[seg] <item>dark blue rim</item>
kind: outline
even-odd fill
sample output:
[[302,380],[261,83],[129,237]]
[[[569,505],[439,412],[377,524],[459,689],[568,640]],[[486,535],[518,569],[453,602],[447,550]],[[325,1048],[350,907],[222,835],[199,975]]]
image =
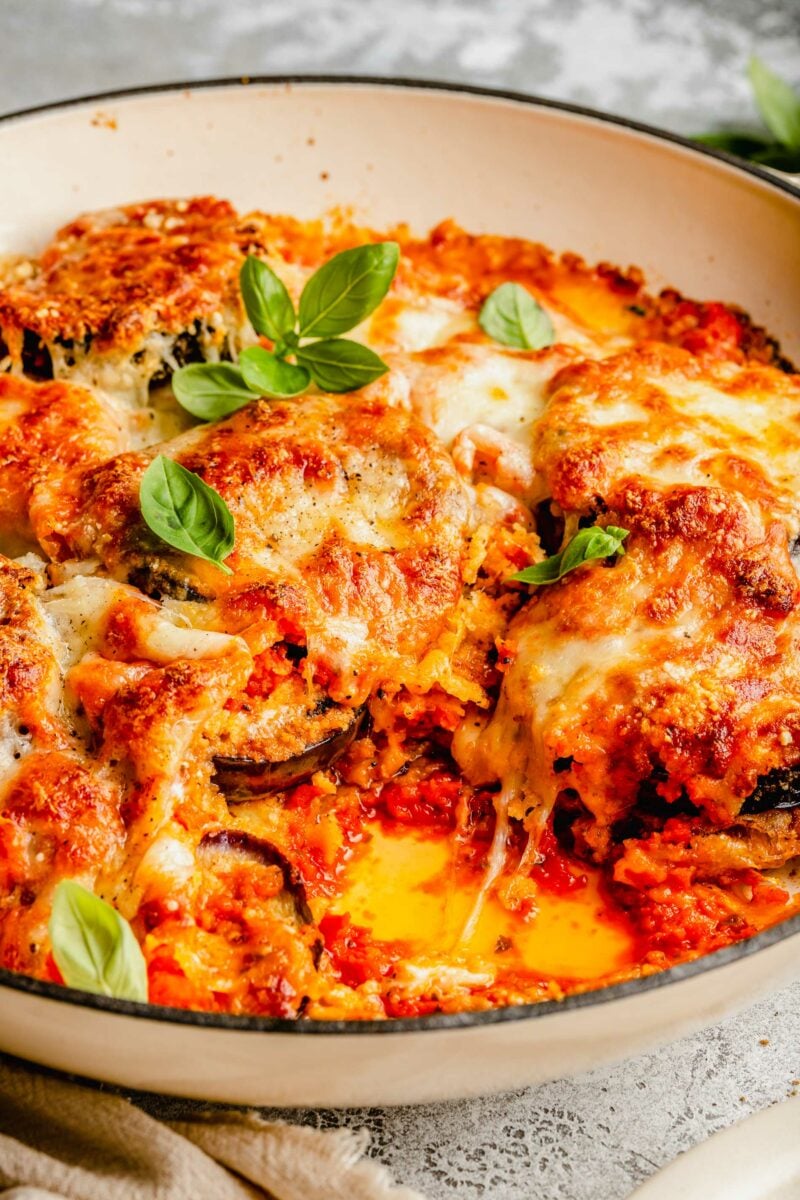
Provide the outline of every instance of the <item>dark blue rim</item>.
[[[71,1004],[121,1016],[205,1028],[300,1035],[367,1035],[456,1030],[528,1019],[540,1019],[566,1011],[596,1006],[661,988],[729,965],[800,933],[800,913],[744,941],[654,975],[565,997],[559,1001],[548,1001],[482,1011],[386,1020],[303,1020],[242,1016],[177,1009],[97,996],[0,969],[0,987],[55,1001]],[[216,79],[151,85],[93,94],[24,109],[0,116],[0,124],[89,104],[164,93],[256,85],[343,85],[453,93],[513,102],[529,107],[560,111],[643,134],[655,140],[679,146],[697,156],[716,160],[800,201],[800,188],[762,168],[668,131],[586,107],[554,101],[513,91],[406,78],[310,74],[306,75],[225,77]]]

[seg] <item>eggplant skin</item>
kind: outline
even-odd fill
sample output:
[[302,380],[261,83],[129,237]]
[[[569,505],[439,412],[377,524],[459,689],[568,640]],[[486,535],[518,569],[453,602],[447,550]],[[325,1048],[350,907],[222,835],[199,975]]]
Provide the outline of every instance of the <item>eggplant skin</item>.
[[33,331],[26,328],[23,332],[22,357],[22,364],[23,372],[31,378],[44,381],[53,379],[53,368],[51,354],[47,347]]
[[778,809],[790,809],[800,806],[800,766],[784,768],[776,768],[759,778],[756,788],[744,802],[740,810],[740,815],[750,815]]
[[298,869],[279,848],[272,843],[242,830],[232,829],[223,829],[204,834],[199,844],[200,857],[215,857],[222,860],[226,855],[241,858],[248,858],[266,866],[276,866],[282,871],[284,889],[292,896],[299,919],[305,924],[312,924],[314,920],[308,901],[304,881]]
[[128,574],[128,583],[156,601],[160,600],[164,597],[191,602],[209,602],[209,597],[202,593],[176,571],[171,571],[167,564],[157,566],[143,558],[141,563],[130,570]]
[[334,764],[356,737],[364,722],[366,709],[354,710],[350,724],[315,743],[308,745],[298,754],[278,762],[258,761],[248,757],[215,756],[214,761],[216,767],[215,782],[220,789],[232,802],[296,786],[308,779],[315,773]]

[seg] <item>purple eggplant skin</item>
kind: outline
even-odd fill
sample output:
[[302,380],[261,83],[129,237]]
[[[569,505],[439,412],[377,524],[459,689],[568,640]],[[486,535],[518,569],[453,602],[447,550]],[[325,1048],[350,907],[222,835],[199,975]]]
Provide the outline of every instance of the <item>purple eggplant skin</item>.
[[250,859],[263,865],[278,867],[282,872],[284,888],[292,898],[299,918],[305,924],[312,924],[314,920],[308,901],[304,882],[300,873],[281,850],[272,843],[242,830],[232,829],[223,829],[207,833],[201,839],[198,849],[201,859],[213,855],[221,859],[228,855]]
[[776,768],[759,778],[756,788],[744,802],[740,810],[740,815],[751,815],[779,809],[789,809],[800,806],[800,766],[784,768]]
[[305,748],[301,753],[283,761],[273,762],[262,762],[246,757],[214,756],[216,770],[214,782],[232,803],[241,802],[251,797],[294,787],[310,778],[313,774],[334,764],[356,737],[364,722],[366,709],[354,710],[353,720],[345,729],[336,731],[324,739]]

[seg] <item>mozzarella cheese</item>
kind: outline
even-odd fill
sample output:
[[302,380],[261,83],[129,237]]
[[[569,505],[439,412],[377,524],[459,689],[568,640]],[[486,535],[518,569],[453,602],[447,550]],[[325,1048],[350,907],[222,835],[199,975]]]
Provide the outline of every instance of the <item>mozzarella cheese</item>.
[[598,822],[611,827],[637,804],[643,786],[655,780],[658,793],[669,802],[684,797],[719,825],[730,823],[763,776],[794,767],[800,747],[798,580],[789,550],[797,534],[800,390],[796,379],[766,367],[701,364],[682,351],[652,344],[605,361],[569,367],[554,381],[550,402],[534,431],[533,457],[544,488],[568,517],[602,515],[602,521],[628,529],[627,552],[611,569],[585,565],[553,587],[542,588],[517,617],[508,634],[513,661],[504,678],[496,710],[489,720],[463,725],[455,749],[463,769],[476,781],[502,780],[504,801],[531,829],[541,831],[562,791],[571,788]]
[[[763,779],[800,767],[798,581],[790,551],[800,516],[799,383],[775,368],[772,342],[733,309],[645,294],[639,273],[584,263],[517,239],[469,235],[448,221],[421,239],[402,228],[379,235],[339,217],[324,223],[235,211],[227,202],[210,199],[142,202],[72,220],[37,257],[0,267],[0,552],[0,629],[0,964],[52,979],[47,927],[54,888],[63,877],[81,880],[129,919],[148,960],[153,1001],[281,1016],[381,1016],[525,1002],[637,970],[630,917],[608,911],[598,881],[561,862],[547,903],[537,893],[555,843],[553,811],[565,804],[582,850],[631,889],[688,861],[688,843],[617,842],[621,823],[639,818],[643,792],[694,813],[695,866],[704,874],[785,860],[800,843],[798,823],[737,814]],[[186,361],[229,361],[258,340],[239,299],[238,274],[247,253],[270,263],[297,304],[310,275],[337,251],[382,237],[398,240],[402,261],[387,299],[350,334],[383,356],[389,371],[360,392],[252,402],[224,421],[199,426],[177,405],[168,380]],[[142,519],[138,487],[156,453],[178,461],[217,491],[235,519],[231,576],[158,540]],[[612,565],[590,564],[533,595],[505,583],[522,566],[593,520],[628,528],[627,553]],[[555,344],[534,352],[498,345],[477,319],[490,292],[513,280],[548,310]],[[417,890],[399,922],[384,920],[403,888]],[[438,912],[447,937],[414,934]],[[551,952],[568,922],[575,935],[569,954]],[[728,909],[712,936],[735,937]]]

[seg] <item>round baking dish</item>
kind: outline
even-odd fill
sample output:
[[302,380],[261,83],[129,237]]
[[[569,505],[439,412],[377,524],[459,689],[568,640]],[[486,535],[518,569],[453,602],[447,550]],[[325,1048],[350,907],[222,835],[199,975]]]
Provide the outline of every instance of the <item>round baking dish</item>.
[[[309,218],[342,204],[378,228],[403,220],[421,230],[451,216],[471,230],[524,236],[598,260],[642,267],[654,289],[668,283],[692,295],[738,303],[781,340],[787,355],[800,358],[800,192],[788,182],[662,132],[590,111],[512,94],[403,81],[307,78],[214,81],[99,96],[12,115],[0,120],[0,149],[5,165],[0,251],[33,249],[75,212],[151,197],[217,193],[243,209],[259,207]],[[382,1022],[298,1022],[197,1013],[98,998],[0,970],[0,1050],[61,1070],[131,1088],[233,1103],[290,1106],[332,1106],[411,1103],[501,1090],[576,1072],[633,1054],[721,1018],[800,974],[800,915],[752,939],[654,976],[555,1002],[493,1011]]]

